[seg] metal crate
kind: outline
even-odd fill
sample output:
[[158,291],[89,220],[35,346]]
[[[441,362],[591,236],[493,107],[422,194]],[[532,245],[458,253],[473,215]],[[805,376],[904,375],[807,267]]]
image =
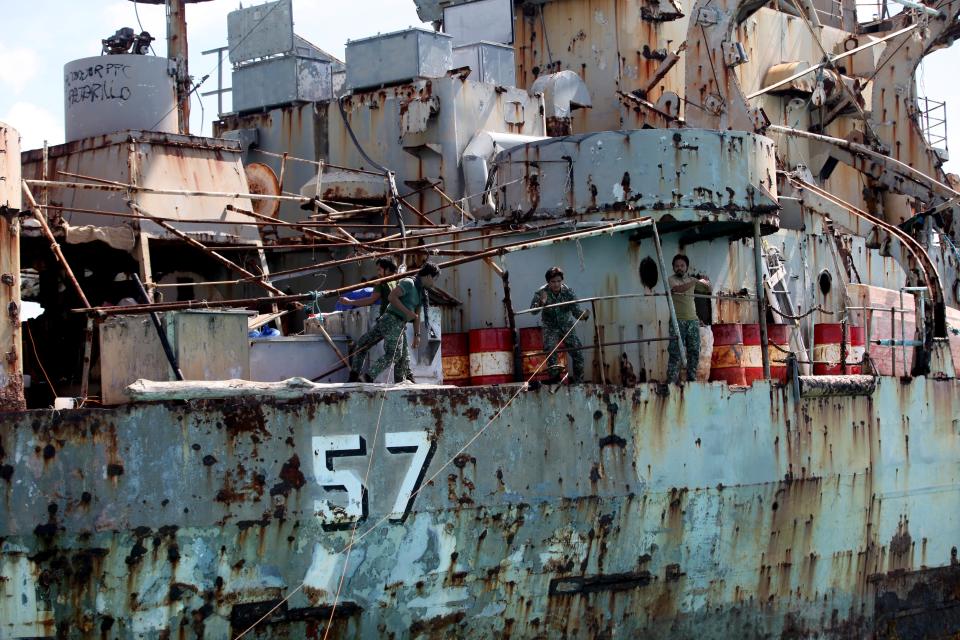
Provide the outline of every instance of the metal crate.
[[247,64],[234,70],[233,75],[233,110],[239,112],[256,110],[271,106],[301,101],[306,102],[331,100],[334,96],[333,90],[331,64],[327,61],[313,59],[296,56],[286,56]]
[[452,36],[418,28],[409,29],[348,42],[346,48],[346,86],[352,90],[368,88],[400,83],[423,77],[443,77],[452,66]]
[[453,68],[470,67],[472,71],[470,78],[480,82],[502,86],[516,86],[515,63],[515,56],[513,47],[495,42],[481,41],[453,48]]

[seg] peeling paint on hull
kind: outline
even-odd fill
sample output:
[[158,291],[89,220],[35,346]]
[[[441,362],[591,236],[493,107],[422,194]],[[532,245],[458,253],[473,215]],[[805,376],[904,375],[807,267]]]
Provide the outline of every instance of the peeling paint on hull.
[[[254,637],[323,637],[352,530],[318,520],[316,502],[345,506],[348,493],[318,483],[318,473],[353,471],[362,480],[372,459],[357,536],[333,622],[333,637],[444,637],[455,636],[630,637],[642,633],[662,637],[924,637],[958,632],[956,539],[960,526],[960,390],[956,381],[882,379],[870,396],[793,400],[790,391],[762,384],[741,391],[714,382],[626,389],[594,385],[522,393],[471,445],[470,440],[513,395],[514,387],[319,394],[290,402],[259,398],[143,404],[108,410],[6,414],[0,448],[0,637],[228,637],[242,632],[292,591],[293,595],[258,627]],[[420,492],[391,519],[413,455],[384,445],[386,433],[426,431],[432,443]],[[360,453],[316,459],[316,437],[360,436]]]

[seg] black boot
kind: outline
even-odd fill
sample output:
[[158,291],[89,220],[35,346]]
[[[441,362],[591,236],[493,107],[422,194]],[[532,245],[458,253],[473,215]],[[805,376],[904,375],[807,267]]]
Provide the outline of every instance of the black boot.
[[360,381],[360,375],[358,372],[351,370],[349,374],[348,382],[352,382],[351,383]]

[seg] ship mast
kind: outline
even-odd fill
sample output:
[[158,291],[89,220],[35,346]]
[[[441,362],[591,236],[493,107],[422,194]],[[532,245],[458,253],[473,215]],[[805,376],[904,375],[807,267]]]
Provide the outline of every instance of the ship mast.
[[168,58],[175,64],[179,130],[183,134],[189,134],[191,80],[188,70],[188,48],[186,14],[185,5],[187,0],[166,0],[167,44]]
[[210,0],[130,0],[144,4],[164,4],[166,12],[167,46],[167,56],[174,64],[176,85],[179,133],[189,134],[190,102],[190,97],[192,90],[192,80],[189,74],[188,59],[188,46],[186,12],[186,4],[205,2]]

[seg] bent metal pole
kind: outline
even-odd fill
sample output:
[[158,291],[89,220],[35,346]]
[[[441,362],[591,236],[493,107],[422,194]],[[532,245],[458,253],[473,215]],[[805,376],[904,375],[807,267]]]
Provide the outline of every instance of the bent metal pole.
[[[355,283],[334,289],[322,291],[269,297],[212,301],[192,301],[120,307],[97,307],[90,309],[74,309],[73,312],[93,313],[101,316],[139,314],[148,313],[152,311],[166,311],[201,308],[219,308],[251,305],[267,302],[283,303],[310,300],[316,296],[333,297],[357,289],[359,285]],[[625,222],[614,222],[586,230],[569,232],[546,238],[519,242],[493,248],[470,255],[440,263],[437,266],[443,269],[492,257],[543,246],[633,230],[651,224],[651,217]],[[373,286],[407,277],[407,274],[396,274],[366,281],[363,286]]]
[[19,132],[0,122],[0,412],[22,410],[26,409],[23,384],[20,310],[21,304],[20,293],[19,212],[21,208]]

